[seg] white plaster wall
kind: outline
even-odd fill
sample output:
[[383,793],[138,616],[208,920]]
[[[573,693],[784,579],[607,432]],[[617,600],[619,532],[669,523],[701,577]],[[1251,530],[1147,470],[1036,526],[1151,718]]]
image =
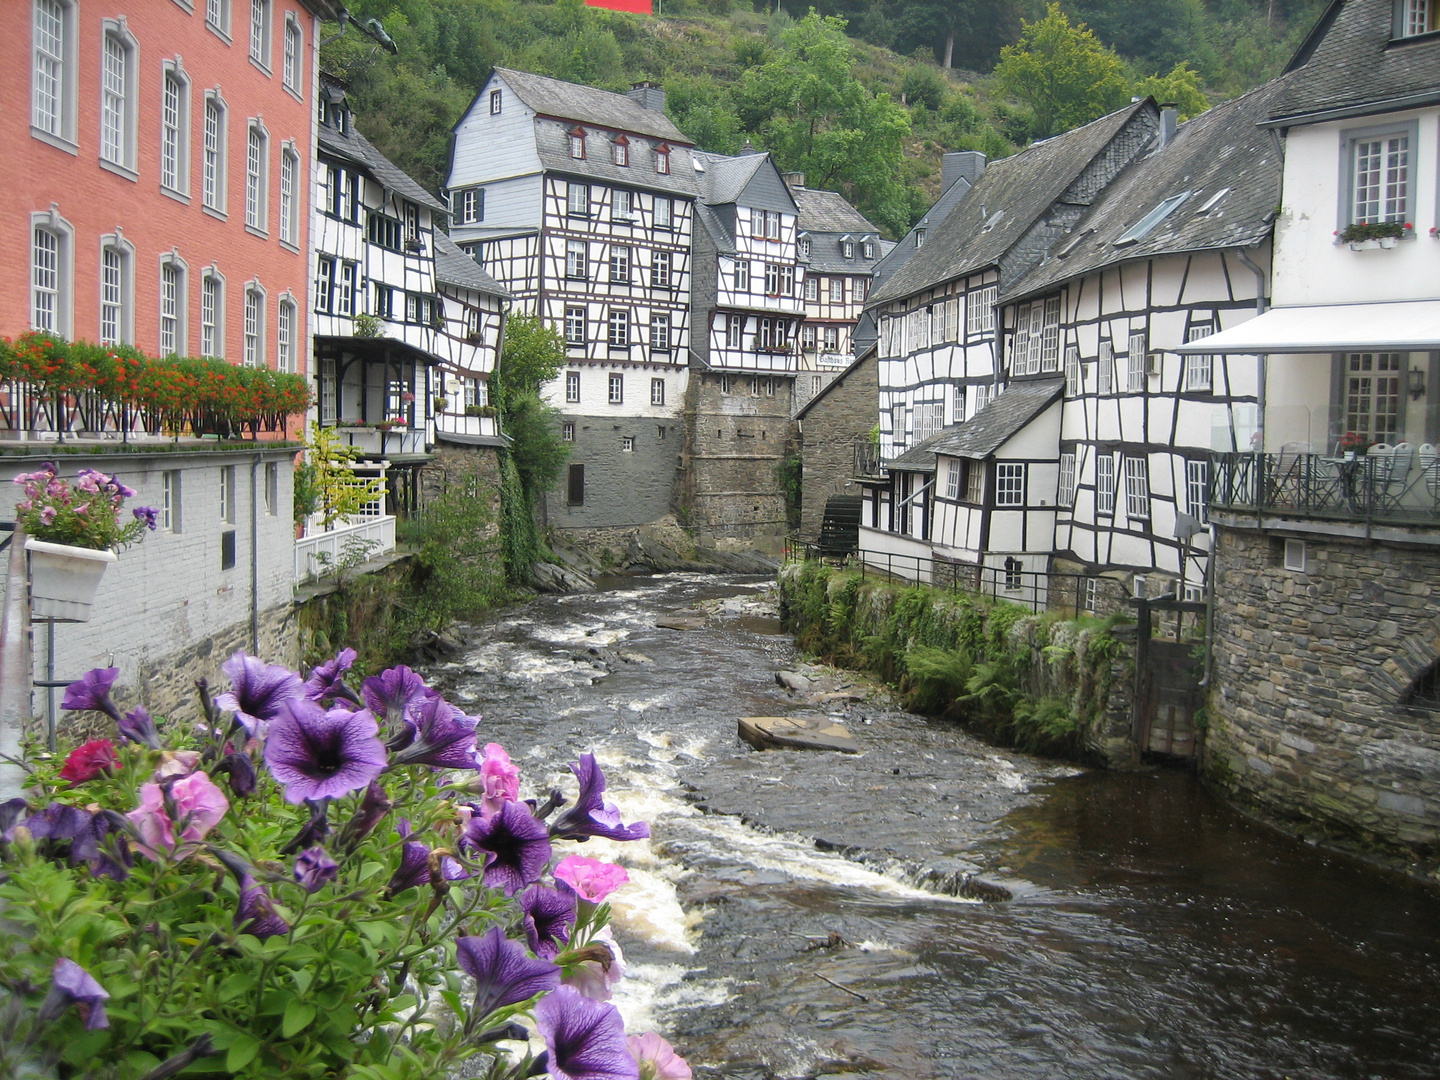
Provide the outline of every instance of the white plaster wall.
[[[689,368],[675,366],[594,362],[584,362],[563,369],[557,378],[542,388],[546,402],[568,415],[661,418],[674,418],[681,414],[688,383]],[[580,377],[580,402],[566,402],[566,375],[577,371]],[[612,373],[623,376],[623,403],[609,402],[609,378]],[[665,405],[651,405],[651,380],[656,378],[665,380]]]

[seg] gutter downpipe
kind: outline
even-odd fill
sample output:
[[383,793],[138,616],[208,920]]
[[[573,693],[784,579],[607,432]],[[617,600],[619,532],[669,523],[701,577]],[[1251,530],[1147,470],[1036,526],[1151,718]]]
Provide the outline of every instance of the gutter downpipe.
[[[1210,687],[1213,671],[1213,653],[1216,575],[1214,564],[1217,551],[1217,527],[1212,523],[1210,527],[1211,544],[1207,569],[1205,653],[1202,678],[1198,686],[1206,688]],[[1257,432],[1260,442],[1256,448],[1257,458],[1263,454],[1266,394],[1268,375],[1268,355],[1262,353],[1258,358],[1257,412],[1258,416]],[[1257,287],[1256,310],[1257,317],[1264,314],[1267,308],[1265,289],[1267,279],[1265,271],[1251,259],[1246,249],[1236,249],[1237,259],[1255,275]],[[1257,500],[1257,526],[1259,525],[1261,510]]]
[[257,471],[263,460],[263,455],[257,452],[252,460],[250,470],[250,491],[251,499],[250,522],[250,649],[251,655],[259,655],[259,609],[258,586],[259,582],[258,561],[258,494]]

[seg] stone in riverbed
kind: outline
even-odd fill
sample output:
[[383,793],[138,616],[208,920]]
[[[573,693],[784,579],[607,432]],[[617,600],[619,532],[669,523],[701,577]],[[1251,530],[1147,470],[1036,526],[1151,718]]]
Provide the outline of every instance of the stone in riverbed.
[[838,751],[845,753],[860,753],[860,747],[844,726],[825,716],[800,716],[783,717],[741,717],[738,722],[738,733],[741,738],[758,749],[765,750],[778,748]]
[[702,629],[705,625],[708,617],[702,612],[682,612],[657,618],[655,624],[657,628],[664,628],[682,631],[697,630]]
[[786,671],[779,671],[774,674],[777,684],[791,691],[801,693],[808,693],[812,688],[813,684],[809,679],[794,672]]

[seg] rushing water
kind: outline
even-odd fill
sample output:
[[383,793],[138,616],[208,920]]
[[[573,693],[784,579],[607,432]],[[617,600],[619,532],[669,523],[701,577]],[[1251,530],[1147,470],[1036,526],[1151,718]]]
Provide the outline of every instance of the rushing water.
[[[486,714],[485,737],[508,745],[535,791],[566,780],[563,763],[592,748],[627,819],[649,820],[652,840],[624,845],[592,840],[586,853],[625,863],[633,881],[614,898],[616,930],[629,970],[618,1000],[631,1030],[660,1029],[705,1077],[1067,1078],[1440,1078],[1440,898],[1281,837],[1226,810],[1184,773],[1093,773],[992,748],[952,728],[907,715],[877,699],[837,709],[865,747],[860,756],[752,750],[736,738],[736,717],[814,711],[776,685],[773,672],[801,661],[764,604],[765,582],[672,575],[617,581],[598,594],[539,599],[470,629],[468,654],[432,673],[457,701]],[[719,610],[703,630],[657,629],[656,617],[707,602]]]

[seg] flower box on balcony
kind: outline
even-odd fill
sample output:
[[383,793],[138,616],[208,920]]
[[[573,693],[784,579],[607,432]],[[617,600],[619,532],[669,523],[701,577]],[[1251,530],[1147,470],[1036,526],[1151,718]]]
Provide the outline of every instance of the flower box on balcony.
[[32,616],[36,618],[49,618],[88,623],[91,617],[94,599],[105,570],[118,559],[115,552],[40,541],[32,537],[27,539],[25,546],[30,555]]

